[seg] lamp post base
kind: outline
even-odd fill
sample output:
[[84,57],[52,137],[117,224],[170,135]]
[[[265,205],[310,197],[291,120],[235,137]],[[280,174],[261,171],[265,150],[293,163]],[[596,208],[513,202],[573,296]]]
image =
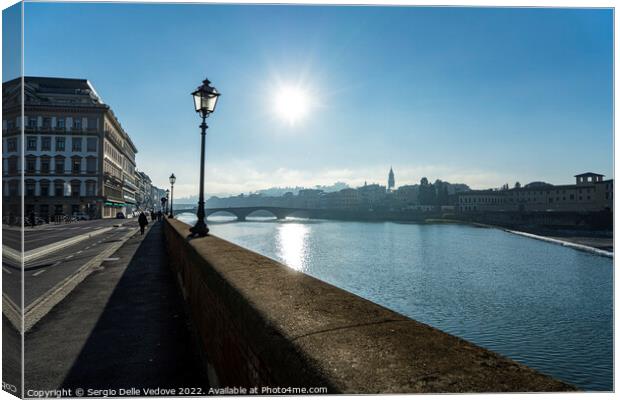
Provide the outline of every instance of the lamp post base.
[[198,220],[196,224],[191,228],[190,229],[190,233],[191,231],[190,237],[204,237],[208,235],[209,230],[207,226],[204,222],[203,220]]

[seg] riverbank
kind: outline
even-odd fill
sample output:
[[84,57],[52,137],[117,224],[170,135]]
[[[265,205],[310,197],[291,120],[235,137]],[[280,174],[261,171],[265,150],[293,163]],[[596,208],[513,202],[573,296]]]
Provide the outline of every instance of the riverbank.
[[427,219],[424,223],[443,223],[462,224],[486,228],[499,229],[511,233],[531,238],[561,245],[579,250],[593,253],[609,257],[613,257],[614,243],[613,236],[608,236],[599,233],[589,236],[584,232],[555,231],[547,229],[534,229],[536,228],[518,230],[507,227],[466,221],[439,218],[437,219]]

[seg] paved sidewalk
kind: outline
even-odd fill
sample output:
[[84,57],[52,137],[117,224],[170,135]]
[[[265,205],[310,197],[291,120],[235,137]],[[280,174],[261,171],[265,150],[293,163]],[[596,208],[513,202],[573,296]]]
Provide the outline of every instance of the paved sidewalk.
[[162,224],[151,222],[143,237],[138,233],[105,262],[100,270],[94,272],[26,334],[25,351],[26,389],[46,390],[61,388],[74,389],[114,389],[118,394],[119,389],[197,388],[207,389],[206,373],[202,369],[190,335],[182,297],[172,273],[167,266]]

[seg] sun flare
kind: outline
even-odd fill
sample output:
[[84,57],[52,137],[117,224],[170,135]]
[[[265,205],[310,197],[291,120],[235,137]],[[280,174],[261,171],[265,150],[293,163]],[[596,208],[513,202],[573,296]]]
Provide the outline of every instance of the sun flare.
[[308,94],[302,89],[297,87],[289,86],[280,88],[276,94],[275,99],[275,112],[280,118],[292,125],[301,120],[307,115],[310,108],[310,103]]

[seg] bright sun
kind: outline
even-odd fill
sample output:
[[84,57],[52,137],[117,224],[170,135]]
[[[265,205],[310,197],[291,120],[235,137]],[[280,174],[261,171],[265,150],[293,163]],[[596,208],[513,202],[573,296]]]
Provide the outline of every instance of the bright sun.
[[310,105],[308,94],[303,90],[297,87],[288,86],[280,88],[275,97],[275,111],[278,116],[292,125],[305,117],[309,111]]

